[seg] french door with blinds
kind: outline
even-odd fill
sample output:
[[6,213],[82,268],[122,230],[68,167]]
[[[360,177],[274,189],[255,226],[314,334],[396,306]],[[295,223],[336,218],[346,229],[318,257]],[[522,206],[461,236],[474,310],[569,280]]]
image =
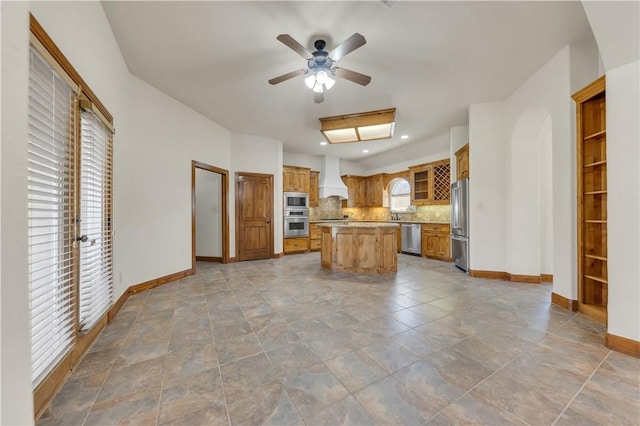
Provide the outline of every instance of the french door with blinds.
[[101,112],[85,99],[83,88],[66,72],[33,36],[30,58],[28,161],[28,244],[31,323],[31,337],[32,379],[35,392],[61,365],[69,370],[80,356],[77,352],[78,343],[100,322],[104,323],[106,314],[113,303],[112,234],[112,125]]

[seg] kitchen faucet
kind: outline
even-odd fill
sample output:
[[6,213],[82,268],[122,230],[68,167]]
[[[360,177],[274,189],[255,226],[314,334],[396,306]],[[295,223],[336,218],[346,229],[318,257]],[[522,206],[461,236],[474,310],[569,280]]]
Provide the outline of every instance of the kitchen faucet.
[[395,220],[398,221],[399,219],[399,215],[397,211],[391,210],[391,220]]

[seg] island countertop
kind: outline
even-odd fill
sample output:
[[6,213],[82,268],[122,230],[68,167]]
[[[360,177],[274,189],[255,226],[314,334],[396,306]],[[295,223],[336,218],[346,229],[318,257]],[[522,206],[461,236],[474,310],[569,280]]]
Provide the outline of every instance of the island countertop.
[[399,223],[385,222],[374,222],[342,221],[333,221],[323,222],[321,221],[316,223],[318,227],[329,227],[352,228],[395,228],[399,227]]
[[450,221],[423,220],[379,220],[357,219],[311,219],[309,223],[314,223],[318,224],[322,223],[326,224],[341,223],[377,223],[402,224],[440,224],[449,225]]

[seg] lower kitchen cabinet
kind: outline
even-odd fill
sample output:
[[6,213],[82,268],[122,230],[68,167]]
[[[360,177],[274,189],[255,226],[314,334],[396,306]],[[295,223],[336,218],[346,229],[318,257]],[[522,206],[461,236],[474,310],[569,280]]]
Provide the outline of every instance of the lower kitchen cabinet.
[[450,225],[446,224],[422,224],[422,256],[446,261],[450,261]]
[[309,227],[309,247],[310,251],[314,252],[316,251],[320,251],[321,247],[321,231],[316,223],[311,223]]
[[306,237],[302,237],[298,238],[284,238],[284,254],[304,253],[309,251],[309,239]]

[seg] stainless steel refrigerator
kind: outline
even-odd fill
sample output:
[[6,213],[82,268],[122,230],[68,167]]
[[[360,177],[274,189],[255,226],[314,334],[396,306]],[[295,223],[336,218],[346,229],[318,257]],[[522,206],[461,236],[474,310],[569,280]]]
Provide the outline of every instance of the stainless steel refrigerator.
[[467,178],[458,181],[451,184],[451,255],[454,265],[466,272],[469,270],[469,179]]

